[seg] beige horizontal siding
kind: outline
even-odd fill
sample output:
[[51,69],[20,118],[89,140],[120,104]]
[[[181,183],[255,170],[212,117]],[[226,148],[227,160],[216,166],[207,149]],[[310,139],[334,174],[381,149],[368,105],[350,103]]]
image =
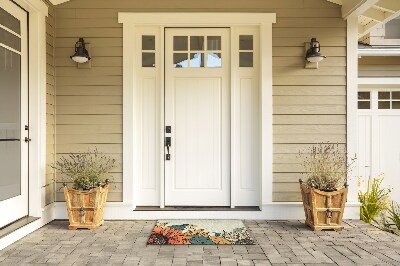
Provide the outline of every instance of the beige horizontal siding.
[[378,57],[372,56],[370,57],[363,57],[359,58],[358,62],[359,72],[359,77],[400,77],[400,61],[398,56],[394,56],[390,57],[386,56]]
[[55,58],[55,20],[55,10],[51,3],[47,2],[49,14],[46,18],[46,90],[46,160],[46,173],[45,182],[42,187],[44,198],[42,201],[44,206],[54,202],[55,198],[55,171],[49,166],[54,164],[55,158],[55,86],[55,82],[56,78],[54,57]]
[[[341,17],[341,7],[324,0],[255,0],[245,1],[239,0],[171,1],[150,0],[146,1],[108,0],[74,0],[57,6],[56,51],[57,81],[57,154],[61,155],[66,153],[85,150],[89,147],[96,146],[102,151],[121,158],[122,144],[122,25],[117,23],[117,15],[120,11],[131,12],[272,12],[277,14],[277,23],[273,25],[273,86],[274,104],[273,108],[274,142],[273,197],[274,201],[299,201],[300,196],[297,184],[300,170],[295,156],[299,151],[314,143],[331,141],[344,144],[346,139],[346,23]],[[92,44],[92,69],[78,69],[68,56],[74,52],[72,48],[78,37],[83,37]],[[321,44],[321,51],[329,57],[321,62],[319,69],[304,69],[304,43],[313,37],[317,37]],[[122,173],[117,171],[116,186],[110,191],[110,201],[122,201]],[[57,200],[63,200],[62,194],[57,193]],[[64,178],[58,178],[58,187]]]

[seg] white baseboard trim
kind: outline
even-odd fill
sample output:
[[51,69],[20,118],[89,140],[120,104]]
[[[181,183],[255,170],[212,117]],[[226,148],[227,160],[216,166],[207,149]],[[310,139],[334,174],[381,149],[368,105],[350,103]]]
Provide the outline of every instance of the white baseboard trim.
[[[105,208],[104,219],[107,220],[146,220],[169,219],[239,219],[262,220],[301,220],[305,219],[303,206],[301,202],[296,202],[280,203],[276,202],[270,203],[263,203],[262,211],[133,211],[132,204],[112,202],[114,203],[107,203]],[[347,202],[344,215],[344,219],[359,219],[360,215],[360,203],[356,202]],[[57,202],[55,205],[55,219],[68,219],[65,203],[63,202]]]
[[0,239],[0,250],[1,250],[10,245],[21,239],[27,235],[31,233],[45,225],[55,219],[54,212],[54,208],[55,204],[53,203],[42,208],[42,217],[39,219],[24,226],[5,236]]

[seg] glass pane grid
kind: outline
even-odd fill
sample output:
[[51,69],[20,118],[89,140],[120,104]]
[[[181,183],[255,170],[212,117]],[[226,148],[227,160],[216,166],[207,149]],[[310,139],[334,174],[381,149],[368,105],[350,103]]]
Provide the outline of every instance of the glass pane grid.
[[173,36],[173,68],[185,68],[189,67],[194,68],[218,68],[222,66],[221,36],[194,35],[190,35],[186,36]]
[[155,39],[155,35],[142,35],[142,67],[148,67],[153,68],[151,67],[156,67],[156,56]]

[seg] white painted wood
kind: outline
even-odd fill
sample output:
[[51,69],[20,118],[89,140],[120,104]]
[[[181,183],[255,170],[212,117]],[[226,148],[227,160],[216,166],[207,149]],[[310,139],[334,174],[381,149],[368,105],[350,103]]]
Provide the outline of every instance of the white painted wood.
[[400,78],[398,77],[370,77],[366,78],[358,78],[358,84],[361,85],[387,85],[391,84],[395,85],[400,84]]
[[[260,132],[262,144],[261,154],[262,166],[261,170],[262,184],[260,191],[262,190],[263,200],[272,201],[272,25],[276,20],[276,14],[258,13],[138,13],[120,12],[118,16],[119,23],[123,23],[124,44],[123,51],[124,55],[123,62],[123,92],[124,96],[123,105],[123,133],[124,139],[123,143],[124,163],[123,175],[124,181],[124,204],[131,204],[134,209],[137,204],[137,200],[134,189],[134,185],[140,177],[140,168],[142,164],[141,149],[137,138],[142,133],[141,118],[136,112],[136,106],[140,106],[139,98],[135,96],[137,92],[135,84],[137,77],[134,69],[135,65],[140,64],[140,60],[133,55],[135,48],[135,29],[140,26],[158,26],[161,32],[167,27],[216,27],[253,26],[260,26],[260,40],[263,44],[260,48],[260,72],[261,72],[259,85],[263,95],[260,100],[262,108],[262,127]],[[163,207],[163,178],[161,173],[160,190],[160,206]],[[162,85],[164,80],[164,67],[161,63],[160,79]],[[160,152],[160,168],[163,164],[164,152]],[[160,61],[163,61],[163,41]],[[163,89],[160,88],[161,92],[160,96],[163,100]],[[163,114],[163,106],[161,102],[161,114]],[[260,207],[262,198],[260,194]],[[164,148],[161,143],[160,148]]]
[[[20,187],[20,195],[1,201],[0,202],[0,208],[3,212],[0,218],[0,228],[17,220],[20,218],[28,215],[28,144],[23,141],[24,137],[28,135],[24,128],[29,124],[28,117],[28,26],[27,13],[15,4],[9,1],[1,0],[0,3],[0,7],[20,21],[21,31],[20,37],[21,39],[21,50],[20,54],[21,62],[21,69],[20,90],[20,124],[14,126],[20,129],[20,141],[18,142],[20,146]],[[6,158],[13,155],[3,153],[7,150],[8,142],[0,142],[0,151],[3,147],[3,151],[1,155],[3,162],[9,159],[11,165],[15,164],[14,160],[19,160],[19,158]],[[6,187],[2,186],[1,190],[5,191]]]
[[[358,47],[357,36],[357,24],[358,22],[356,17],[349,17],[347,21],[347,83],[347,141],[348,163],[352,158],[356,157],[357,151],[357,92],[358,62],[357,51]],[[348,173],[347,181],[350,188],[348,194],[348,201],[358,201],[357,189],[358,181],[358,177],[354,170]],[[358,169],[358,162],[356,159],[353,166],[353,169]]]
[[[137,144],[140,151],[141,163],[138,167],[139,177],[134,186],[138,206],[160,206],[160,178],[163,167],[161,168],[159,155],[161,151],[160,144],[162,143],[161,110],[161,99],[160,66],[161,62],[160,58],[161,42],[160,31],[158,27],[137,27],[135,30],[135,58],[139,58],[139,62],[135,67],[136,85],[136,96],[141,101],[134,107],[138,116],[139,124],[135,131],[141,128],[142,134],[137,134]],[[156,58],[155,67],[142,67],[141,61],[142,57],[142,35],[151,35],[155,36],[155,53]]]
[[363,177],[362,189],[365,189],[368,178],[384,177],[383,186],[392,188],[391,196],[393,200],[400,201],[400,187],[399,183],[400,169],[400,141],[398,136],[400,135],[400,109],[378,109],[378,91],[400,91],[399,86],[398,88],[384,89],[379,88],[373,89],[362,89],[359,91],[370,91],[371,95],[371,109],[362,109],[358,110],[358,118],[359,122],[358,126],[359,138],[358,152],[359,156],[359,163],[358,174]]
[[[229,110],[230,104],[229,90],[230,86],[230,50],[229,29],[192,29],[166,29],[165,46],[165,126],[172,126],[172,134],[164,134],[172,137],[172,145],[170,149],[171,160],[165,162],[165,205],[172,206],[230,206],[230,114]],[[222,67],[218,68],[199,67],[173,68],[173,36],[221,36],[222,50],[221,48]]]
[[[232,85],[231,90],[232,96],[232,104],[231,108],[232,116],[232,139],[231,143],[233,152],[232,155],[232,180],[234,180],[232,190],[232,201],[234,206],[260,206],[260,201],[261,159],[261,151],[260,147],[261,139],[261,115],[260,98],[261,92],[259,84],[260,62],[260,51],[259,47],[260,39],[260,34],[259,27],[234,27],[232,33]],[[239,35],[253,35],[253,55],[254,63],[253,67],[239,67],[238,53],[239,49]]]

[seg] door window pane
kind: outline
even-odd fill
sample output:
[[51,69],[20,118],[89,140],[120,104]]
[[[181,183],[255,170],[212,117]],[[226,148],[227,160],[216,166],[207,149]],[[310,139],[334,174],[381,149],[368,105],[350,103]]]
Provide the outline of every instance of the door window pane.
[[365,100],[370,99],[370,92],[358,92],[358,99],[361,100]]
[[358,104],[358,109],[370,109],[370,102],[368,101],[359,101]]
[[[21,136],[20,127],[21,123],[20,118],[20,100],[21,60],[19,55],[0,46],[0,133],[0,167],[1,171],[0,176],[0,201],[14,197],[21,194],[21,171],[20,165],[21,157],[20,152],[21,148],[21,144],[20,140]],[[4,41],[1,37],[0,41]]]
[[400,91],[393,91],[392,94],[392,99],[400,99]]
[[0,42],[18,51],[21,51],[21,39],[15,35],[7,31],[2,28],[0,28]]
[[188,54],[186,53],[174,53],[173,56],[173,67],[176,68],[184,68],[188,67]]
[[153,35],[143,35],[142,38],[142,50],[155,50],[155,36]]
[[204,67],[204,53],[191,53],[190,56],[190,67]]
[[393,101],[392,104],[392,109],[400,109],[400,101]]
[[390,109],[390,101],[379,101],[378,104],[378,109]]
[[188,49],[188,37],[186,36],[174,36],[173,44],[174,50],[175,51],[187,51]]
[[221,53],[208,53],[207,56],[207,67],[214,68],[220,67],[222,66],[222,62]]
[[253,67],[253,53],[251,52],[240,52],[239,55],[239,66],[242,67]]
[[16,18],[3,9],[1,7],[0,10],[0,24],[15,32],[15,33],[19,34],[21,33],[20,28],[20,21]]
[[190,39],[190,50],[200,50],[200,51],[204,50],[204,36],[191,36]]
[[253,50],[253,35],[240,35],[239,38],[239,50]]
[[390,92],[378,92],[378,99],[390,99]]
[[207,50],[221,50],[221,36],[208,36],[207,39]]
[[142,67],[155,67],[155,53],[149,53],[143,52],[142,55]]

